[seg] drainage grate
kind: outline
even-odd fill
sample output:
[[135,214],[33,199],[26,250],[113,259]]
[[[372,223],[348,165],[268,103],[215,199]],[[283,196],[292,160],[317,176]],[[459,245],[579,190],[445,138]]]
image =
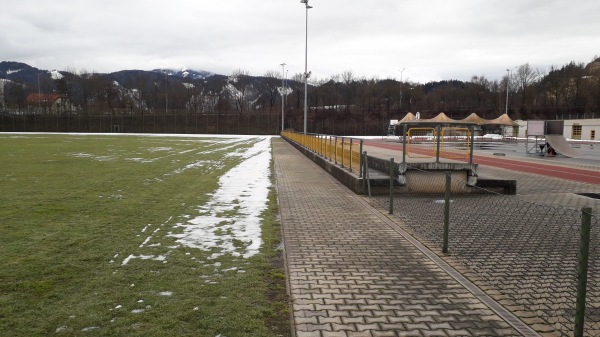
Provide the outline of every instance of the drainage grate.
[[600,199],[600,193],[575,193],[578,195],[590,198],[596,199]]

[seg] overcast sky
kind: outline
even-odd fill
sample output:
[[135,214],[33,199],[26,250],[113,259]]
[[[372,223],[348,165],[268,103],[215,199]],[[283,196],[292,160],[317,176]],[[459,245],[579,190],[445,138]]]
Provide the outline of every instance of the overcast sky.
[[[452,0],[377,0],[365,1],[343,0],[308,0],[313,8],[308,11],[308,68],[313,74],[313,79],[322,79],[350,70],[358,77],[393,78],[425,83],[429,81],[450,79],[469,80],[472,75],[482,75],[491,80],[498,79],[507,74],[505,70],[528,62],[534,68],[546,69],[551,65],[561,66],[571,61],[589,63],[595,55],[600,56],[600,0]],[[162,0],[0,0],[0,61],[20,61],[42,69],[109,72],[127,69],[184,68],[207,71],[227,75],[239,68],[253,75],[263,75],[269,71],[281,71],[280,63],[287,62],[288,76],[304,71],[305,32],[305,6],[298,0]]]

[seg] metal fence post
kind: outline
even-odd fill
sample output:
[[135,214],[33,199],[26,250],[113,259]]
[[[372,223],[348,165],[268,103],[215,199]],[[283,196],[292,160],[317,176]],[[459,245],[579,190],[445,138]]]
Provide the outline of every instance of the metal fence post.
[[440,145],[441,131],[441,127],[438,125],[436,128],[437,133],[436,138],[436,143],[437,141],[436,148],[436,163],[439,163],[440,161]]
[[363,185],[362,183],[363,190],[362,190],[364,194],[366,190],[366,175],[363,175],[364,172],[365,174],[365,170],[363,170],[363,165],[364,167],[365,163],[363,159],[365,157],[366,153],[362,153],[361,151],[360,173],[359,175],[363,180]]
[[580,245],[578,271],[578,273],[576,307],[575,317],[574,334],[575,337],[582,337],[584,333],[585,307],[586,303],[587,280],[588,268],[589,250],[591,222],[591,217],[592,209],[588,207],[584,207],[582,210],[582,219],[580,237]]
[[316,137],[315,144],[317,149],[317,153],[321,155],[323,154],[322,149],[322,139],[320,134],[316,134],[315,137]]
[[339,137],[335,136],[334,147],[334,162],[337,166],[337,143],[338,139],[337,138]]
[[369,197],[371,197],[371,189],[370,182],[369,173],[367,153],[365,150],[364,155],[364,174],[367,186],[368,194]]
[[469,127],[470,134],[471,132],[469,139],[470,137],[470,146],[469,161],[469,165],[472,166],[473,164],[474,143],[475,134],[474,129],[474,127],[471,127],[470,129]]
[[448,170],[445,173],[445,187],[444,210],[444,225],[443,242],[442,253],[448,253],[448,242],[449,230],[450,206],[451,184],[451,174]]
[[352,154],[353,140],[354,139],[350,138],[350,142],[349,157],[349,172],[352,172],[352,158],[353,160]]
[[393,194],[394,190],[394,158],[390,158],[390,177],[389,182],[390,186],[389,187],[390,199],[389,214],[393,214],[393,204],[394,198]]
[[[360,141],[359,152],[361,155],[363,152],[363,142],[365,142],[361,139]],[[361,162],[359,166],[360,169],[359,176],[363,176],[363,172],[362,157],[361,158]]]
[[344,161],[345,157],[344,148],[344,144],[345,140],[343,136],[342,138],[341,145],[341,167],[344,168]]
[[406,158],[407,140],[407,125],[405,124],[402,129],[403,145],[403,153],[402,162],[405,163],[406,163]]

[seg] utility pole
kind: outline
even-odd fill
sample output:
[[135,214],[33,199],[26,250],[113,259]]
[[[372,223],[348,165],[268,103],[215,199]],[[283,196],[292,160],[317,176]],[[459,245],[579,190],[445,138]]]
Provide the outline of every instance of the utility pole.
[[286,88],[285,85],[285,67],[286,63],[283,63],[281,64],[282,68],[282,89],[281,94],[282,104],[282,108],[281,127],[281,131],[284,131],[284,116],[285,116],[284,112],[285,108],[284,109],[285,103]]
[[165,116],[167,115],[168,107],[168,71],[166,71],[165,74]]
[[307,68],[307,48],[308,26],[308,9],[314,8],[308,5],[308,0],[300,0],[301,3],[305,4],[306,12],[306,23],[305,28],[306,26],[305,35],[305,66],[304,79],[305,83],[304,112],[304,126],[303,130],[305,135],[307,132],[307,116],[308,104],[307,100],[308,98],[307,93],[308,87],[307,83],[309,75]]
[[510,73],[510,72],[518,67],[514,66],[516,67],[511,70],[512,69],[506,69],[507,73],[507,77],[506,92],[505,110],[505,114],[507,114],[508,106],[509,91]]
[[401,110],[402,100],[402,93],[403,71],[407,68],[402,68],[404,69],[400,70],[401,74],[400,85],[400,97],[399,106],[399,110]]
[[40,113],[41,109],[41,97],[40,80],[40,74],[42,73],[38,73],[37,77],[38,81],[38,113]]

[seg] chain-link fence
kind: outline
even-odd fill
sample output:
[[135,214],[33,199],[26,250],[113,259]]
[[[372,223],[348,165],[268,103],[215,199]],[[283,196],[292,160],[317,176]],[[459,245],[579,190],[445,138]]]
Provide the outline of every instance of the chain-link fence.
[[[438,172],[434,173],[410,167],[406,174],[410,178],[411,190],[434,191],[429,193],[407,193],[407,187],[394,187],[391,196],[373,196],[369,199],[373,206],[386,211],[393,210],[393,216],[405,223],[408,231],[432,249],[446,256],[448,260],[458,262],[462,272],[474,283],[543,336],[600,336],[600,223],[589,208],[571,209],[527,202],[516,196],[501,195],[484,189],[470,186],[461,178]],[[589,245],[586,245],[586,229],[590,224]],[[435,188],[430,188],[431,183],[438,187],[447,185],[450,190]],[[466,190],[470,193],[455,193]]]
[[241,114],[237,111],[215,111],[200,113],[187,110],[170,109],[166,111],[128,113],[122,110],[116,113],[94,109],[88,113],[83,112],[68,114],[12,114],[0,112],[0,132],[82,132],[105,133],[187,133],[205,134],[209,133],[224,134],[277,134],[281,126],[281,114],[259,111]]

